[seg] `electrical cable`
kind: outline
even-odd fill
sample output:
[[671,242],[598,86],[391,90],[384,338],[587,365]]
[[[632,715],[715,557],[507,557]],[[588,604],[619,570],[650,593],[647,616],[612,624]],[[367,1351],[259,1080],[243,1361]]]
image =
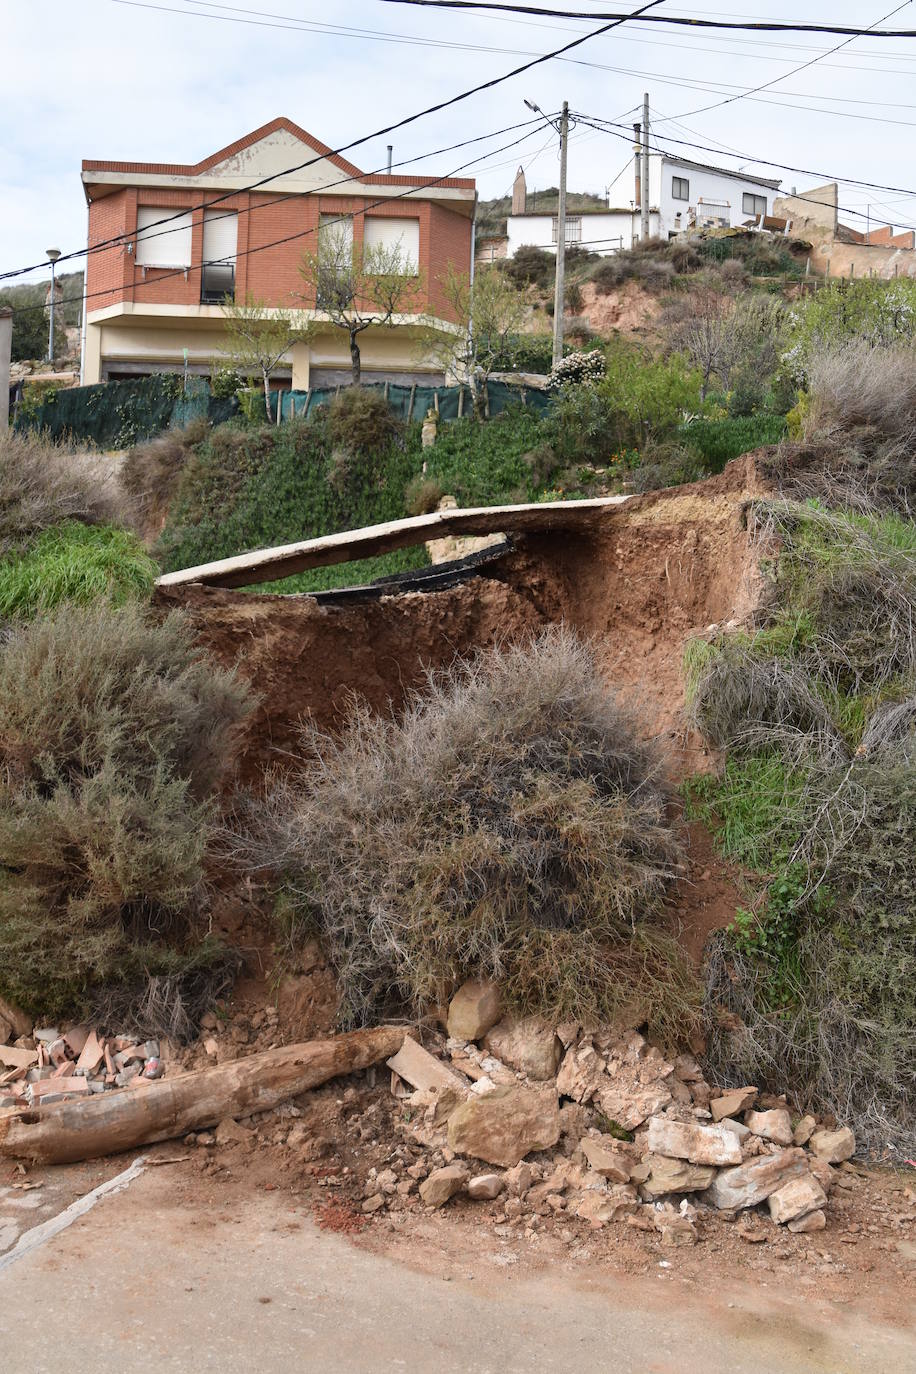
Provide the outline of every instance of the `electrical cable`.
[[[597,37],[662,4],[666,0],[650,0],[630,14],[617,17],[593,31],[589,32],[546,54],[540,55],[502,75],[488,80],[373,132],[353,140],[334,149],[327,149],[319,155],[293,167],[262,177],[244,189],[249,192],[282,176],[292,174],[329,157],[338,156],[375,138],[387,135],[433,113],[438,113],[486,90],[492,89],[508,80],[547,62]],[[44,268],[46,263],[38,263],[11,273],[0,274],[0,280]],[[238,193],[237,189],[193,208],[208,208]],[[82,255],[82,251],[60,255],[65,261]],[[188,212],[186,206],[176,215],[169,217],[173,220]],[[129,0],[116,0],[118,4]]]
[[[630,14],[627,19],[634,22],[756,32],[805,32],[856,37],[885,38],[916,38],[916,29],[887,30],[865,29],[846,26],[768,21],[727,21],[675,16],[653,16],[641,14]],[[607,20],[615,17],[608,12],[559,10],[546,7],[505,3],[500,0],[379,0],[379,3],[407,5],[440,9],[486,11],[567,19]]]
[[[511,147],[517,147],[523,139],[513,139],[498,149],[489,151],[461,165],[450,172],[422,183],[409,186],[396,196],[384,198],[364,205],[352,215],[340,214],[337,219],[327,220],[321,228],[327,228],[364,215],[367,211],[413,195],[448,180],[459,172]],[[312,225],[305,229],[244,250],[235,255],[235,260],[250,257],[258,253],[316,234],[319,229],[319,225]],[[156,283],[206,267],[218,264],[222,259],[202,259],[199,262],[161,271],[156,279]],[[101,290],[64,298],[58,303],[65,304],[92,299],[101,296],[110,298],[117,294],[117,288],[108,287]],[[13,307],[13,316],[36,310],[36,306]],[[543,128],[546,121],[541,121],[536,129],[532,129],[524,138],[532,136]]]
[[[729,96],[725,100],[682,113],[684,118],[692,117],[724,106],[741,99],[749,98],[783,81],[816,64],[825,58],[835,54],[855,41],[855,36],[844,39],[841,43],[826,51],[820,56],[816,56],[787,72],[738,95]],[[886,21],[896,14],[909,7],[913,0],[904,0],[904,2],[874,22],[868,29],[873,30],[877,25]]]

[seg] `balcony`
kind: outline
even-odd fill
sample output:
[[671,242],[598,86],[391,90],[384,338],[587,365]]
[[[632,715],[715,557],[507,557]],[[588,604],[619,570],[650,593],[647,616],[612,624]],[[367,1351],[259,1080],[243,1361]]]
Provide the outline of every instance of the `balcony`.
[[235,264],[220,263],[204,265],[201,270],[201,287],[200,300],[201,304],[221,304],[227,296],[234,299],[235,291]]

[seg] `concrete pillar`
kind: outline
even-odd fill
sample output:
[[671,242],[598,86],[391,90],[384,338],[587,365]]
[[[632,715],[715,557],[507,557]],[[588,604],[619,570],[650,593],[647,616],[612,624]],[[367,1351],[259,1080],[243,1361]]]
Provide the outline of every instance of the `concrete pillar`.
[[294,344],[291,351],[292,355],[292,390],[297,391],[308,391],[310,383],[310,347],[308,342],[301,341]]
[[8,307],[0,307],[0,431],[5,430],[9,422],[9,406],[11,343],[13,311]]
[[101,356],[102,336],[102,325],[88,324],[85,327],[85,337],[81,381],[81,385],[92,385],[101,381],[101,374],[102,360]]

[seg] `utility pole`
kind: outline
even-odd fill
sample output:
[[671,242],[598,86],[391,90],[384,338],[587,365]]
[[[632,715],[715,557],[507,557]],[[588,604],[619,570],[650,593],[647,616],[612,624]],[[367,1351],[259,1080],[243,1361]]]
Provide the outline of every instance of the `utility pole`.
[[640,153],[641,167],[641,239],[644,243],[650,237],[649,186],[649,96],[646,92],[643,99],[642,132]]
[[559,125],[560,141],[560,174],[557,225],[557,240],[554,315],[554,329],[552,363],[555,369],[562,360],[563,351],[565,296],[566,201],[568,130],[568,102],[564,101]]

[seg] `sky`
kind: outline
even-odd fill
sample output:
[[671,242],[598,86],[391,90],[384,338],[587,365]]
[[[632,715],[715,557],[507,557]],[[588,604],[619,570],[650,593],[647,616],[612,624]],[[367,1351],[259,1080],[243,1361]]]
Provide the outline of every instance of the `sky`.
[[[79,176],[82,158],[193,163],[281,114],[333,147],[340,147],[600,27],[595,21],[433,10],[375,0],[350,0],[329,9],[313,0],[236,0],[233,6],[187,0],[45,0],[40,7],[17,0],[0,0],[3,69],[0,96],[0,273],[43,261],[48,246],[68,252],[86,244],[86,207]],[[630,126],[645,91],[649,92],[653,144],[699,160],[782,178],[786,190],[840,180],[841,219],[858,228],[874,222],[916,227],[916,173],[910,153],[916,121],[916,39],[857,39],[831,54],[843,38],[805,34],[732,34],[629,22],[486,92],[348,151],[348,159],[367,171],[383,169],[389,141],[402,172],[475,176],[482,198],[508,193],[518,164],[525,165],[529,190],[557,184],[557,136],[548,125],[510,128],[533,118],[525,99],[551,114],[567,99],[573,112]],[[916,29],[916,0],[891,8],[893,1],[781,0],[764,8],[761,0],[734,0],[727,12],[704,0],[694,5],[665,1],[653,13]],[[604,191],[631,157],[629,136],[598,131],[579,120],[569,140],[569,189]],[[635,6],[628,0],[540,0],[551,8],[626,14]],[[841,184],[845,177],[896,187],[878,191]],[[483,136],[469,148],[443,153],[440,148]]]

